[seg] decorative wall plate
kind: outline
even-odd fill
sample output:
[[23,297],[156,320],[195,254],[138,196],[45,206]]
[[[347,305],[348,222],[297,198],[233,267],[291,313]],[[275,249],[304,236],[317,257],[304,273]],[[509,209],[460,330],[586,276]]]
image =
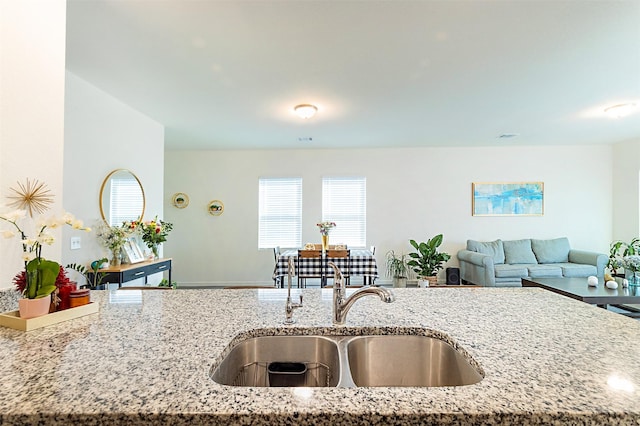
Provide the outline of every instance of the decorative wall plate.
[[214,216],[218,216],[222,214],[224,210],[224,204],[219,200],[212,200],[208,205],[208,213]]
[[182,209],[188,206],[189,202],[189,197],[184,193],[177,193],[173,195],[172,200],[173,205],[177,208]]

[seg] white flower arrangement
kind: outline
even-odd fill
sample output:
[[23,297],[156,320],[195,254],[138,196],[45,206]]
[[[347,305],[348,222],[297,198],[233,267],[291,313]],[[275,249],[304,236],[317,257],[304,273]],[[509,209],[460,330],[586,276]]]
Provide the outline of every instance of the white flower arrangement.
[[324,222],[316,223],[319,228],[321,235],[328,235],[330,230],[337,225],[336,224],[335,222],[326,221]]
[[622,263],[624,268],[630,270],[634,272],[636,272],[640,271],[640,255],[630,255],[624,257]]

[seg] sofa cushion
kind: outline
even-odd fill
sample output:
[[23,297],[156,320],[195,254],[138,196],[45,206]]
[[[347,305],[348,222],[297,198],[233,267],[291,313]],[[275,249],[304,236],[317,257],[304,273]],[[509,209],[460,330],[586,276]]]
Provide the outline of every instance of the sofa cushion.
[[571,263],[560,263],[554,265],[562,268],[563,276],[566,277],[587,277],[592,275],[597,277],[597,270],[596,266],[592,265]]
[[568,257],[570,246],[568,238],[564,237],[563,238],[549,239],[544,240],[536,239],[531,239],[531,243],[532,249],[539,263],[558,263],[569,262]]
[[495,266],[495,278],[522,278],[528,276],[528,270],[526,266],[522,265],[499,264]]
[[502,242],[499,238],[498,240],[490,242],[483,242],[472,240],[467,240],[467,248],[468,250],[493,256],[494,264],[502,264],[505,262],[505,258],[503,246]]
[[537,264],[538,262],[531,248],[531,239],[523,239],[519,240],[503,241],[503,245],[505,257],[505,263],[510,264]]
[[542,265],[538,264],[533,265],[528,265],[529,276],[532,278],[543,278],[545,277],[550,278],[561,278],[563,275],[563,270],[560,266],[547,264]]

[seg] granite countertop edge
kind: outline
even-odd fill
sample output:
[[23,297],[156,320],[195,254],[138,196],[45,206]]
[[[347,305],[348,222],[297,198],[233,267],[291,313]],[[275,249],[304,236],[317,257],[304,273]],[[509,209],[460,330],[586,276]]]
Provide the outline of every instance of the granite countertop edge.
[[[353,307],[345,327],[332,326],[329,290],[303,290],[305,307],[293,313],[298,322],[293,326],[284,326],[284,300],[256,290],[193,290],[158,292],[92,291],[92,299],[100,304],[100,313],[27,333],[0,328],[0,372],[6,381],[0,397],[8,403],[0,412],[0,424],[64,424],[72,421],[78,424],[271,424],[422,424],[593,424],[640,425],[640,407],[635,403],[640,396],[640,366],[635,363],[601,362],[622,353],[640,354],[640,323],[631,319],[538,289],[396,289],[397,301],[389,306],[374,298],[364,298]],[[218,385],[208,375],[235,342],[250,336],[274,334],[386,334],[395,331],[412,334],[437,335],[459,347],[483,369],[487,377],[476,385],[451,388],[307,388],[307,396],[294,388],[243,388]],[[610,389],[604,382],[613,373],[632,383],[632,390]],[[20,362],[50,356],[43,363],[54,370],[38,375],[38,370]],[[568,324],[579,324],[587,331],[584,337],[566,329]],[[115,299],[125,292],[124,298],[138,298],[127,304]],[[204,298],[204,306],[197,307],[194,302]],[[592,376],[583,372],[588,368],[594,369]]]

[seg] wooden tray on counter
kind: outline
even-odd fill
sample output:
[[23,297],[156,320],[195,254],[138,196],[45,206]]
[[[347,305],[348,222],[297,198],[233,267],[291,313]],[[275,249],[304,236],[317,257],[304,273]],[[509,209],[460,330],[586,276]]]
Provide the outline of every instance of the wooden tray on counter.
[[52,325],[98,312],[100,306],[96,303],[92,302],[88,304],[52,313],[39,317],[27,319],[23,319],[19,317],[19,311],[11,311],[0,314],[0,326],[6,327],[22,331],[29,331]]

